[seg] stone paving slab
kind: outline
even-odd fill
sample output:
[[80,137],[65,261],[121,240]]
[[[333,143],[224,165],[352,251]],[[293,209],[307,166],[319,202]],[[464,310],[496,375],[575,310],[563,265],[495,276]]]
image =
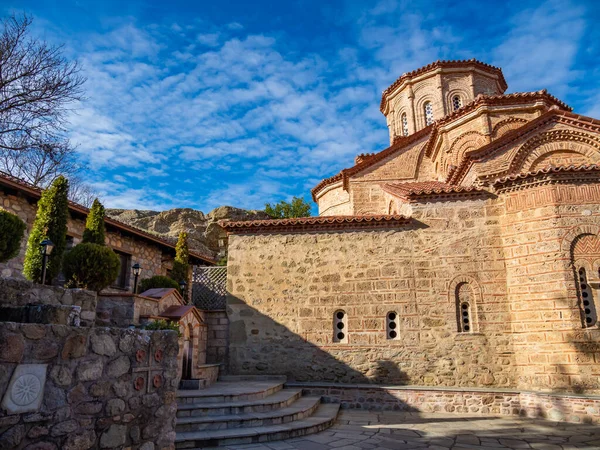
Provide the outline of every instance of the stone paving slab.
[[600,427],[595,425],[564,423],[533,419],[509,417],[489,417],[457,415],[437,413],[362,411],[342,410],[334,426],[320,433],[304,437],[262,444],[236,445],[225,447],[229,449],[268,450],[351,450],[374,449],[408,450],[419,449],[443,450],[506,449],[574,450],[579,449],[600,450]]

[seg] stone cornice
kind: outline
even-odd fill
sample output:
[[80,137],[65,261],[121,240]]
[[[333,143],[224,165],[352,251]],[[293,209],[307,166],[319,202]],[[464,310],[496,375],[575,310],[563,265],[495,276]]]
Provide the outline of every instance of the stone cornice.
[[381,185],[383,191],[408,203],[415,203],[423,201],[442,200],[457,200],[469,197],[482,197],[491,196],[490,192],[478,186],[470,186],[466,187],[462,186],[449,185],[439,182],[417,182],[415,183],[389,183]]
[[282,233],[304,232],[317,231],[345,231],[401,228],[411,223],[411,219],[405,216],[399,215],[373,215],[371,216],[326,216],[284,219],[245,221],[220,221],[219,224],[228,234],[259,234]]
[[593,164],[592,165],[570,166],[563,166],[551,167],[531,172],[523,173],[502,177],[492,181],[487,181],[486,184],[493,188],[496,192],[501,193],[510,192],[543,185],[579,182],[600,182],[600,166]]

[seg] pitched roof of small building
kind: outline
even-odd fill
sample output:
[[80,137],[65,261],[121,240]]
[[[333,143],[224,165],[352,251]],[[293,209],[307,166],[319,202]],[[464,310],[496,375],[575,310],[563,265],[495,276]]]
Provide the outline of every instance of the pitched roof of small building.
[[[112,218],[106,217],[105,224],[107,228],[112,228],[120,232],[134,236],[153,243],[174,252],[176,244],[148,232],[124,223]],[[43,191],[44,190],[27,182],[4,172],[0,171],[0,186],[18,191],[24,195],[36,200],[40,198]],[[213,264],[217,261],[213,256],[200,253],[196,251],[190,250],[189,254],[191,262],[203,264],[207,263]],[[73,201],[69,201],[69,209],[71,213],[79,214],[87,217],[90,209]]]
[[177,297],[182,298],[178,290],[174,288],[153,288],[147,290],[140,294],[142,296],[158,299],[162,299],[169,295],[174,293]]

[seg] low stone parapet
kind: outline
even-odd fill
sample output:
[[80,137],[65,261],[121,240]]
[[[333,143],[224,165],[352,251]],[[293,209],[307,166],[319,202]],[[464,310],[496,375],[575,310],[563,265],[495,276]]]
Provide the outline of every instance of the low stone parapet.
[[27,280],[12,278],[0,278],[0,305],[15,307],[20,307],[30,305],[79,306],[81,310],[80,318],[82,326],[90,326],[94,324],[96,313],[96,308],[97,298],[96,293],[80,289],[65,289],[60,287],[37,284]]
[[510,415],[541,418],[557,421],[580,423],[600,423],[600,396],[577,394],[564,394],[502,389],[406,386],[390,386],[363,384],[353,384],[288,382],[285,387],[302,388],[304,395],[323,396],[324,402],[341,403],[342,408],[351,409],[438,412],[489,416]]

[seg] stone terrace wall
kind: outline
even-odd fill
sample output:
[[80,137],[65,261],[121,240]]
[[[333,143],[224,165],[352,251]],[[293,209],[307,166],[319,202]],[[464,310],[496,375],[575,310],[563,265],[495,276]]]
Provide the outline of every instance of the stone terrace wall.
[[[292,380],[308,381],[369,382],[445,386],[514,386],[513,352],[510,334],[506,332],[509,315],[498,216],[501,212],[492,199],[455,202],[437,202],[414,208],[415,226],[404,230],[293,233],[289,234],[231,235],[229,242],[228,278],[230,331],[229,366],[233,374],[259,373],[284,374]],[[474,333],[458,333],[454,291],[459,282],[468,282],[473,291]],[[347,314],[346,332],[349,342],[333,342],[333,316],[339,309]],[[393,311],[399,316],[397,339],[387,339],[386,314]]]
[[0,398],[13,395],[9,382],[15,370],[33,364],[48,365],[42,403],[38,411],[15,413],[0,409],[0,448],[60,450],[79,450],[91,448],[172,449],[175,435],[173,430],[176,408],[175,397],[177,381],[177,334],[171,331],[148,331],[99,328],[80,328],[56,325],[0,323]]
[[483,389],[472,390],[466,389],[405,387],[401,386],[345,385],[329,383],[286,383],[287,387],[302,388],[304,395],[321,396],[325,402],[341,403],[342,408],[353,409],[440,412],[487,416],[512,415],[579,423],[600,423],[600,397],[556,394],[536,392]]
[[79,289],[65,289],[56,287],[37,284],[23,279],[5,278],[0,278],[0,304],[4,306],[22,306],[34,304],[51,305],[79,306],[81,309],[80,317],[82,326],[90,326],[94,324],[96,313],[97,298],[95,293]]
[[226,311],[201,311],[202,318],[207,327],[207,336],[206,359],[206,364],[225,364],[227,360],[229,332],[229,322]]

